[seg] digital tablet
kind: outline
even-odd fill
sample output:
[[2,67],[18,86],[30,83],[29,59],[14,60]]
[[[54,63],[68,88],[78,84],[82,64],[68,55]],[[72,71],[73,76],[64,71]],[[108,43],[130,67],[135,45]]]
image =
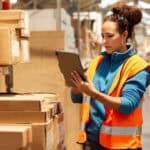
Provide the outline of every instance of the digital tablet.
[[79,73],[82,78],[83,78],[84,70],[84,68],[83,68],[81,63],[79,54],[71,52],[61,51],[63,50],[57,50],[56,53],[56,57],[57,55],[60,70],[62,73],[64,77],[66,85],[70,87],[71,86],[73,87],[74,86],[71,80],[71,72],[76,71]]

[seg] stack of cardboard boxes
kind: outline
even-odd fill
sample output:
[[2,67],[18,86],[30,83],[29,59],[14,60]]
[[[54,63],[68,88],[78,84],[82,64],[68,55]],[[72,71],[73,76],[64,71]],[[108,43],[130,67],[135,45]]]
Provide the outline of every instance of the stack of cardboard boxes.
[[[16,65],[23,64],[21,63],[29,61],[29,48],[28,42],[30,34],[28,24],[28,18],[26,12],[19,10],[0,10],[0,37],[1,41],[0,48],[0,90],[0,107],[0,149],[5,150],[65,150],[64,137],[64,116],[61,103],[58,98],[56,94],[36,94],[32,91],[28,92],[31,94],[17,94],[9,93],[9,94],[5,92],[5,83],[3,79],[3,67],[7,66],[11,66],[15,67]],[[22,84],[23,81],[18,77],[17,80]],[[21,93],[27,93],[24,89]],[[26,81],[29,85],[31,83]],[[35,76],[32,73],[31,76]],[[38,92],[42,92],[40,89]]]
[[23,62],[29,61],[29,48],[28,39],[30,35],[29,28],[28,14],[24,11],[20,10],[0,10],[0,37],[1,41],[0,48],[0,65],[13,65],[18,63]]
[[[73,48],[71,48],[71,41],[70,37],[73,33],[71,35],[70,31],[69,24],[72,24],[68,21],[70,20],[62,10],[61,15],[62,21],[61,19],[62,29],[64,25],[65,30],[58,31],[56,27],[56,9],[35,9],[33,10],[27,10],[29,14],[30,22],[30,30],[31,34],[29,39],[30,43],[30,53],[31,55],[29,63],[23,63],[14,65],[14,78],[13,82],[14,82],[13,90],[16,92],[46,92],[44,93],[50,92],[59,94],[61,98],[61,101],[64,105],[64,112],[65,118],[64,116],[65,126],[65,142],[67,149],[72,150],[77,150],[82,149],[82,145],[76,144],[76,138],[78,131],[80,127],[80,105],[75,105],[71,102],[70,95],[70,88],[66,87],[63,76],[60,71],[57,58],[55,54],[55,49],[64,49],[66,52],[68,48],[68,50],[73,52]],[[67,40],[65,39],[67,35]]]
[[64,138],[64,115],[62,109],[61,103],[58,100],[58,98],[56,94],[20,94],[22,95],[16,94],[5,94],[0,96],[0,139],[2,139],[0,142],[0,149],[7,150],[19,150],[20,147],[24,150],[63,150],[65,149]]

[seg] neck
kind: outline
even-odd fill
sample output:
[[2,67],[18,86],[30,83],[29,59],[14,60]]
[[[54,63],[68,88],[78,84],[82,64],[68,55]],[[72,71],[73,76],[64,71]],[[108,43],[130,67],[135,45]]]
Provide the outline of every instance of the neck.
[[124,52],[128,50],[126,49],[128,49],[126,45],[122,46],[118,51],[123,53]]

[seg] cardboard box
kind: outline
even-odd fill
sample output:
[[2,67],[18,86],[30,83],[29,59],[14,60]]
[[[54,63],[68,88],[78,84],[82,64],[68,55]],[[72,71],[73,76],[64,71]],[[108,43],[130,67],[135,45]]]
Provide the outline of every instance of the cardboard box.
[[1,21],[0,19],[0,27],[6,26],[4,27],[14,28],[19,29],[17,28],[21,29],[19,28],[25,28],[25,24],[24,20],[3,20]]
[[32,34],[31,35],[29,39],[30,45],[32,45],[32,49],[35,49],[36,51],[44,49],[45,50],[50,51],[48,50],[64,49],[64,31],[34,31],[30,33]]
[[1,41],[0,48],[0,65],[10,65],[18,63],[20,59],[20,49],[19,40],[19,36],[16,32],[15,29],[11,28],[3,27],[5,28],[0,28],[0,37]]
[[[57,119],[54,122],[54,119],[50,119],[49,121],[41,123],[22,124],[14,125],[17,126],[31,126],[32,128],[32,137],[30,137],[32,140],[31,145],[30,143],[31,149],[32,150],[63,150],[61,149],[65,146],[63,145],[65,144],[61,145],[60,144],[64,143],[62,142],[58,145],[58,143],[60,140],[63,141],[65,139],[61,140],[60,136],[61,136],[60,132],[61,130],[61,133],[64,133],[64,128],[62,128],[63,126],[61,124],[60,118],[63,118],[59,116],[60,117],[56,116]],[[57,126],[55,128],[55,122],[56,121]],[[13,150],[18,150],[16,149],[10,149]],[[56,128],[57,130],[55,133]],[[58,133],[57,135],[55,134]],[[63,135],[62,137],[64,138]],[[8,150],[10,150],[9,148]],[[57,124],[58,123],[60,124]],[[56,139],[57,138],[59,139]],[[56,140],[58,141],[55,141]]]
[[0,111],[31,111],[42,111],[48,108],[54,109],[54,110],[51,111],[55,111],[53,112],[57,111],[55,109],[57,109],[55,105],[56,105],[58,96],[56,94],[50,93],[48,94],[4,94],[0,96]]
[[0,149],[7,150],[5,149],[11,150],[9,149],[14,150],[24,149],[30,146],[28,145],[31,145],[32,139],[32,129],[30,125],[24,125],[26,126],[20,125],[10,125],[6,124],[4,125],[0,125]]
[[16,10],[12,9],[14,10],[10,9],[12,10],[0,10],[0,21],[9,20],[19,20],[24,19],[25,15],[25,11],[21,10]]
[[46,93],[50,92],[57,93],[61,96],[60,97],[64,95],[65,89],[64,79],[62,74],[61,73],[58,65],[58,61],[55,54],[54,55],[54,51],[50,51],[42,49],[43,50],[39,50],[33,49],[31,51],[31,46],[30,48],[30,52],[31,56],[30,61],[29,63],[21,63],[13,66],[14,71],[13,77],[14,77],[13,83],[14,83],[13,87],[13,91],[17,93],[30,93],[41,92]]
[[17,28],[21,29],[22,28],[28,29],[29,28],[29,24],[28,13],[26,11],[20,10],[0,10],[0,26],[10,27]]
[[37,111],[0,111],[0,123],[43,123],[48,121],[52,116],[51,117],[51,112],[48,110],[46,110],[41,112]]
[[32,138],[33,140],[31,145],[31,149],[34,150],[55,150],[54,147],[54,124],[52,119],[47,122],[40,124],[32,124],[32,136],[33,134]]

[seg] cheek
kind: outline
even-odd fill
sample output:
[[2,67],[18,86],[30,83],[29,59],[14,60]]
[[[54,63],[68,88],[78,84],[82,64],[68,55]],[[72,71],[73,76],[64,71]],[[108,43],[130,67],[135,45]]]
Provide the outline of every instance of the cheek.
[[121,38],[115,38],[112,40],[112,44],[114,44],[116,46],[120,46],[122,42]]

